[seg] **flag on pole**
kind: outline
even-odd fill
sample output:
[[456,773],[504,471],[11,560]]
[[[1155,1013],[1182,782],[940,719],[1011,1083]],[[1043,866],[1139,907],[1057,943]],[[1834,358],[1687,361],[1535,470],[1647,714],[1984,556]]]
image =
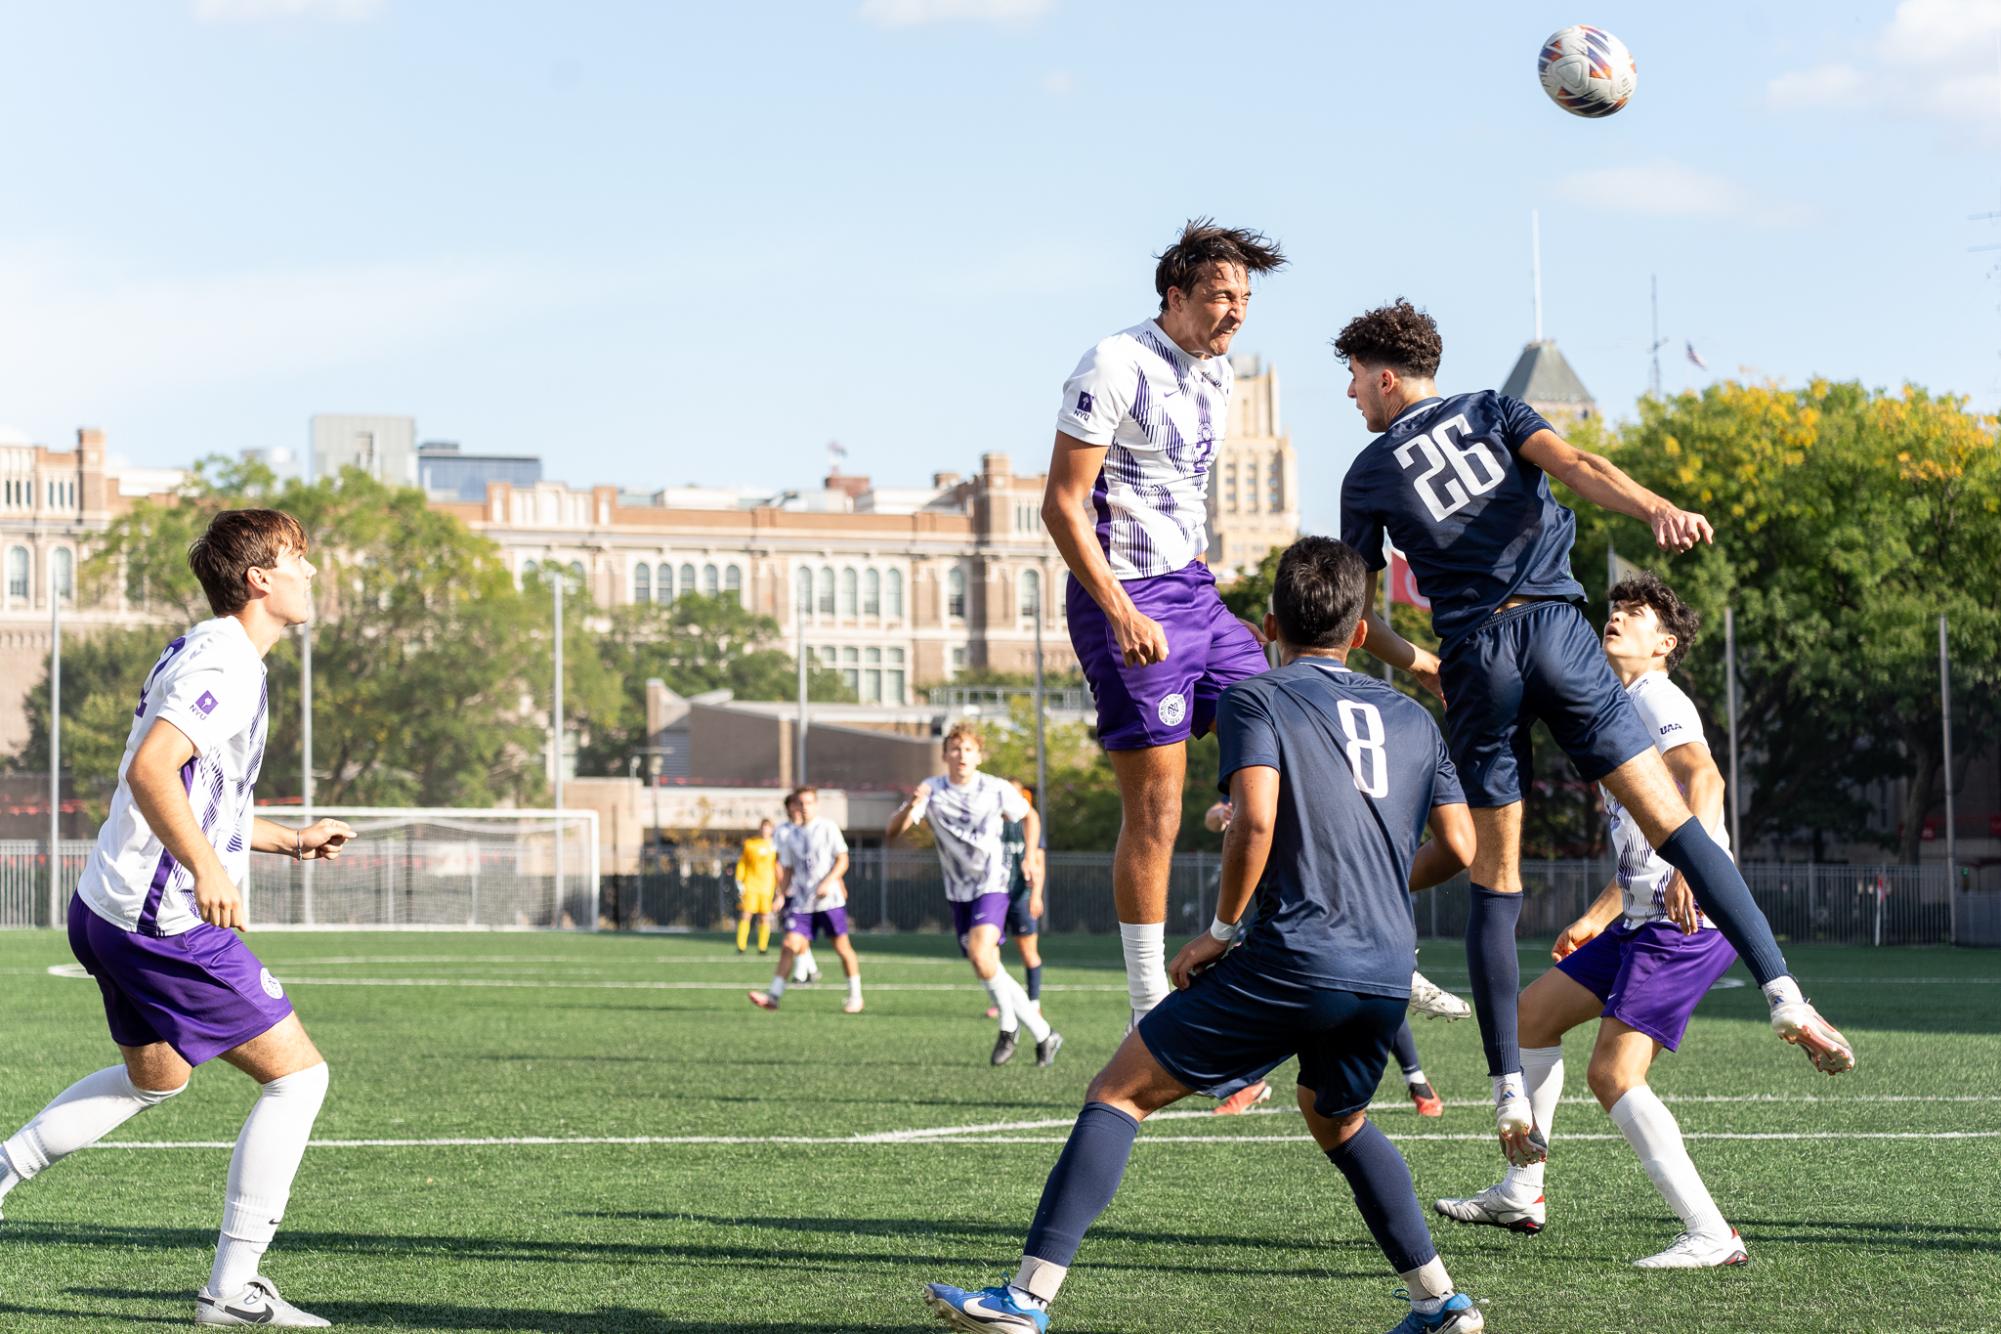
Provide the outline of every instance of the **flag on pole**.
[[1685,341],[1685,347],[1688,360],[1700,369],[1708,370],[1707,365],[1694,348],[1691,341]]
[[845,447],[837,441],[829,441],[827,447],[827,451],[830,459],[837,462],[846,459],[848,452]]
[[1620,556],[1615,549],[1608,545],[1608,576],[1607,591],[1626,579],[1643,573],[1642,567]]
[[1390,599],[1392,604],[1400,601],[1424,611],[1431,611],[1431,602],[1419,590],[1414,574],[1401,554],[1392,549],[1390,553]]

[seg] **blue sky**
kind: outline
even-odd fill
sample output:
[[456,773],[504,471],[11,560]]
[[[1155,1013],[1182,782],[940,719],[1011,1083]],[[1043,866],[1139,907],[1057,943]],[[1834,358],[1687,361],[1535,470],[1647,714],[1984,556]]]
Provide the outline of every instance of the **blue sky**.
[[[1151,257],[1192,213],[1259,227],[1282,239],[1295,265],[1264,284],[1237,347],[1277,364],[1312,528],[1334,525],[1341,468],[1365,437],[1326,341],[1351,312],[1400,293],[1430,308],[1446,333],[1446,387],[1497,385],[1531,331],[1528,213],[1542,210],[1545,326],[1610,413],[1626,417],[1647,383],[1648,275],[1659,274],[1666,387],[1704,383],[1680,349],[1691,340],[1717,375],[1921,384],[2001,402],[2001,250],[2001,223],[1968,219],[2001,208],[2001,0],[1812,5],[1467,4],[1131,4],[1094,0],[860,0],[732,5],[325,0],[0,1],[0,423],[59,445],[84,423],[106,428],[115,454],[152,466],[253,446],[302,446],[315,411],[407,412],[425,437],[547,457],[551,475],[580,484],[797,484],[824,469],[829,439],[848,447],[848,470],[907,485],[996,449],[1041,467],[1061,381],[1086,345],[1152,311]],[[1532,63],[1546,33],[1583,17],[1622,36],[1640,65],[1635,102],[1606,122],[1564,116],[1540,94]]]

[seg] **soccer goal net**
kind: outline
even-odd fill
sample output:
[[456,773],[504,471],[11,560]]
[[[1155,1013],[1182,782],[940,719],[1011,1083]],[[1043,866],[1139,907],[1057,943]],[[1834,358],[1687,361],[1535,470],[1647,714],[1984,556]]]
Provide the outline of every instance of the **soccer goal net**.
[[259,814],[290,825],[325,817],[341,819],[357,832],[335,860],[298,862],[272,857],[254,857],[247,896],[253,928],[537,929],[596,930],[599,916],[599,855],[596,811],[319,807],[310,810],[260,807]]

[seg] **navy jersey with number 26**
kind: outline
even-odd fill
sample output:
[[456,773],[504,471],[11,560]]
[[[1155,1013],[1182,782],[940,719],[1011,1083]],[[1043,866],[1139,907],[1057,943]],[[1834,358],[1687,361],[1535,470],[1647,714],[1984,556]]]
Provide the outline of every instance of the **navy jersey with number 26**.
[[1412,404],[1357,456],[1345,477],[1342,492],[1341,537],[1375,568],[1383,566],[1383,534],[1407,558],[1421,592],[1432,603],[1434,631],[1446,645],[1480,625],[1501,603],[1514,596],[1582,598],[1585,592],[1569,570],[1575,516],[1552,498],[1545,473],[1518,452],[1548,422],[1529,405],[1489,390]]

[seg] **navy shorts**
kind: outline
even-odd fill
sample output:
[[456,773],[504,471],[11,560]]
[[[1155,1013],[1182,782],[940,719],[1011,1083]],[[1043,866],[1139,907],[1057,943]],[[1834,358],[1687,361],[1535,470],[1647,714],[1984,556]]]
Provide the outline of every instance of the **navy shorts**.
[[1030,891],[1025,887],[1018,892],[1010,894],[1008,904],[1006,920],[1006,935],[1016,938],[1037,935],[1039,928],[1037,920],[1029,911]]
[[1198,1092],[1230,1091],[1263,1078],[1292,1055],[1299,1057],[1298,1085],[1313,1091],[1315,1111],[1333,1119],[1368,1107],[1382,1078],[1393,1038],[1406,1016],[1407,998],[1363,994],[1263,972],[1236,949],[1182,990],[1174,992],[1142,1019],[1136,1031],[1157,1062],[1174,1078]]
[[1498,612],[1477,630],[1447,647],[1442,655],[1441,681],[1447,702],[1445,718],[1448,746],[1470,806],[1487,809],[1519,802],[1531,768],[1531,729],[1540,718],[1586,781],[1596,782],[1635,756],[1654,748],[1652,739],[1606,659],[1599,639],[1574,603],[1545,600]]

